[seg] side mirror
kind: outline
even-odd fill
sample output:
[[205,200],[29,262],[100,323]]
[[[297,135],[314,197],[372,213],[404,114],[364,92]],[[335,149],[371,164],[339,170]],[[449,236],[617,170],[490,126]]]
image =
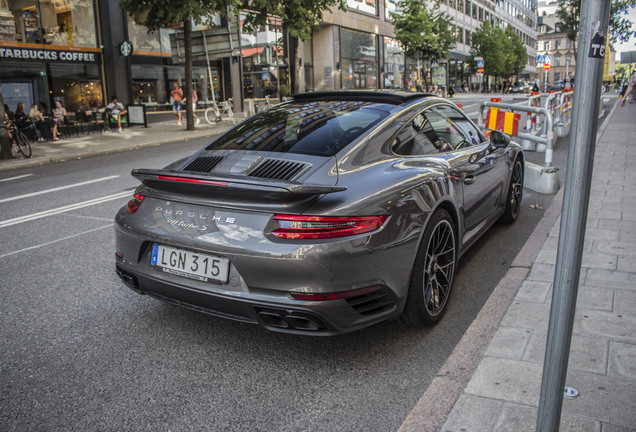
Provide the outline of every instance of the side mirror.
[[496,130],[491,132],[490,139],[491,145],[495,147],[496,148],[503,148],[507,147],[510,143],[510,139],[507,135],[502,132]]

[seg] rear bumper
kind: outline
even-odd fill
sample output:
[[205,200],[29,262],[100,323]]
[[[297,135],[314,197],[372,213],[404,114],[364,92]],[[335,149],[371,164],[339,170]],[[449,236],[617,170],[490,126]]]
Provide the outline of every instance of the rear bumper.
[[186,286],[179,285],[146,275],[135,274],[133,269],[128,267],[119,261],[116,266],[116,272],[125,284],[136,292],[149,295],[164,302],[222,318],[260,325],[266,329],[278,332],[323,336],[328,336],[357,331],[394,318],[400,314],[403,307],[403,299],[399,300],[393,291],[385,286],[380,286],[373,292],[344,300],[314,301],[300,301],[278,292],[260,292],[253,295],[243,292],[234,293],[209,291],[203,291]]

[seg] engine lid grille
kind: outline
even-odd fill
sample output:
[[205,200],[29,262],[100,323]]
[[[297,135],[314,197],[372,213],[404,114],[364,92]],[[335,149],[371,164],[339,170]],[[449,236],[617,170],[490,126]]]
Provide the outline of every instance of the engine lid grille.
[[200,156],[190,163],[183,169],[186,171],[190,171],[207,173],[212,171],[221,161],[224,158],[221,156]]
[[283,180],[291,180],[295,178],[307,168],[306,164],[299,162],[275,159],[266,159],[256,166],[247,176]]

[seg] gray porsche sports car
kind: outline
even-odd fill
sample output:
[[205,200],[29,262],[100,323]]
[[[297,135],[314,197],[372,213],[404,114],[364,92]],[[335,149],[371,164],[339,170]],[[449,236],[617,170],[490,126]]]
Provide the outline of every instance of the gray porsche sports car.
[[257,324],[274,331],[318,335],[332,335],[358,330],[396,317],[413,326],[433,325],[441,318],[451,295],[454,274],[460,255],[495,222],[514,223],[521,208],[525,158],[519,146],[496,130],[487,139],[456,105],[436,97],[412,92],[309,92],[247,119],[189,157],[161,169],[135,169],[131,174],[141,181],[130,202],[116,215],[116,271],[126,285],[138,292],[183,307],[217,316]]

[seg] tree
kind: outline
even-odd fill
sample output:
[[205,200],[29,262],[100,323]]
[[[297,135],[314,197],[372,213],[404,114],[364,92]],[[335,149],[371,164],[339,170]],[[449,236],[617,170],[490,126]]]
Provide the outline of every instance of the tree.
[[[248,31],[252,31],[258,27],[266,24],[269,16],[276,16],[281,18],[284,33],[301,40],[305,41],[311,38],[313,30],[322,20],[323,12],[335,6],[342,10],[346,10],[346,0],[246,0],[242,6],[247,14],[243,25]],[[294,71],[293,92],[297,94],[300,90],[300,72],[302,67],[301,62],[300,44],[296,42],[293,57]]]
[[[440,0],[436,0],[429,11],[424,0],[401,0],[398,5],[402,13],[390,13],[394,25],[395,37],[402,46],[405,53],[405,72],[407,56],[414,57],[421,55],[423,59],[432,60],[446,57],[448,51],[456,45],[456,38],[453,23],[450,17],[440,10]],[[425,77],[425,85],[428,85]]]
[[194,120],[191,101],[192,97],[192,54],[191,39],[192,23],[201,24],[206,17],[217,14],[226,15],[231,8],[239,6],[241,0],[181,0],[177,2],[170,0],[121,0],[121,7],[127,10],[129,14],[148,12],[145,24],[149,32],[154,32],[163,27],[169,27],[176,23],[183,23],[185,50],[185,88],[184,95],[187,99],[186,108],[187,130],[194,130]]
[[[636,0],[611,0],[609,23],[610,35],[610,40],[614,42],[618,41],[627,42],[633,33],[631,29],[633,23],[623,16],[628,13],[630,8],[636,7]],[[561,19],[560,30],[568,33],[568,40],[576,41],[578,32],[581,4],[581,0],[561,0],[557,14],[557,16]]]
[[528,62],[527,48],[520,36],[516,33],[511,25],[507,25],[505,32],[507,45],[509,45],[509,52],[506,53],[506,68],[509,72],[508,76],[519,75],[525,68]]
[[493,26],[486,20],[480,28],[473,33],[471,53],[473,57],[471,64],[472,68],[475,69],[476,63],[473,58],[480,55],[484,60],[484,74],[494,76],[500,78],[507,78],[519,74],[524,68],[527,63],[527,50],[525,45],[512,26],[508,26],[505,31],[497,26]]

